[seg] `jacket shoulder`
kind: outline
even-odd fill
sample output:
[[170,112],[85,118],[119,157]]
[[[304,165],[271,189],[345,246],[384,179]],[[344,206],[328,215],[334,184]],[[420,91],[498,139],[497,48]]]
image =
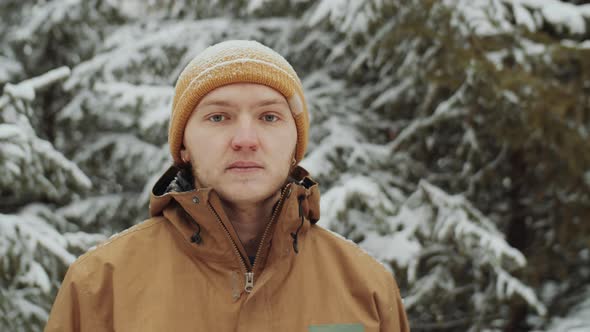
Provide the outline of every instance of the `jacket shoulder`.
[[91,278],[100,269],[117,266],[124,265],[126,261],[135,258],[137,254],[148,249],[155,239],[149,233],[158,233],[158,229],[164,226],[167,221],[164,217],[158,217],[150,218],[123,231],[113,235],[108,239],[92,248],[82,255],[72,264],[68,270],[71,278],[76,279],[84,279]]
[[130,285],[129,280],[137,279],[137,274],[131,273],[138,261],[148,261],[148,259],[138,259],[139,255],[147,256],[150,251],[145,247],[146,243],[153,242],[153,234],[162,233],[160,228],[165,224],[166,219],[159,217],[149,219],[122,232],[113,236],[81,256],[69,267],[53,305],[45,331],[108,331],[113,330],[112,324],[114,317],[113,308],[107,303],[113,300],[112,294],[118,277],[121,285]]
[[324,228],[318,225],[313,225],[310,230],[313,239],[312,242],[317,247],[313,250],[320,250],[323,255],[329,255],[333,259],[340,262],[342,267],[351,273],[355,274],[364,281],[383,287],[382,289],[389,289],[393,288],[396,293],[400,293],[391,271],[384,265],[351,240],[347,239],[341,235]]

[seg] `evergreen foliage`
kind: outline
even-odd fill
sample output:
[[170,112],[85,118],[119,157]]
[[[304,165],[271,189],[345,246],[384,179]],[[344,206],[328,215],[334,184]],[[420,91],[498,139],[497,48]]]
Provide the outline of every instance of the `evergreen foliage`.
[[587,1],[529,0],[465,0],[353,1],[349,0],[151,1],[51,1],[27,2],[10,0],[0,4],[0,164],[0,330],[21,331],[41,330],[67,266],[89,247],[147,217],[147,196],[157,176],[170,165],[166,131],[175,80],[188,61],[210,44],[227,39],[256,39],[285,55],[302,78],[312,118],[309,152],[302,163],[322,185],[322,224],[356,242],[391,268],[400,286],[413,331],[524,331],[535,329],[558,331],[575,326],[590,326],[586,297],[590,276],[590,144],[590,5]]

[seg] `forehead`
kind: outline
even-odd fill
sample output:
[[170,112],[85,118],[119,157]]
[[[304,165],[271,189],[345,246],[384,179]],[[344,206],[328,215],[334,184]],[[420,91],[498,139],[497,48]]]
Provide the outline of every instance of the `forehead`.
[[235,83],[216,88],[203,97],[197,106],[199,108],[211,106],[234,107],[242,106],[257,107],[272,105],[282,105],[289,109],[289,104],[283,95],[274,89],[264,85],[251,83]]

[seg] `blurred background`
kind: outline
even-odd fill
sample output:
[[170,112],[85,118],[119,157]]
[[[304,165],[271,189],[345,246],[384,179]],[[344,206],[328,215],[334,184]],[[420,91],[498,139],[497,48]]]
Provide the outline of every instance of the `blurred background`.
[[350,238],[384,263],[398,281],[413,331],[590,331],[590,1],[526,0],[254,0],[248,1],[210,0],[74,0],[44,1],[0,0],[0,312],[0,331],[41,331],[67,266],[87,249],[147,217],[148,194],[157,176],[171,164],[166,141],[174,82],[187,62],[209,45],[227,39],[256,39],[287,57],[302,79],[311,114],[310,147],[303,164],[322,185],[322,225]]

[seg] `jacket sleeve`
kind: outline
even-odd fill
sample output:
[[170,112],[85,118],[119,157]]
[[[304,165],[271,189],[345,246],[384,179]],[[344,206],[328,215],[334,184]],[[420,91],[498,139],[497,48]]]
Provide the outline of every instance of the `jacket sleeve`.
[[379,306],[379,313],[381,320],[380,332],[409,332],[410,329],[407,317],[402,301],[399,289],[392,275],[390,273],[391,279],[391,288],[389,288],[389,293],[387,297],[388,303]]
[[[47,332],[69,332],[112,331],[112,318],[110,306],[105,305],[105,293],[100,281],[95,279],[104,274],[99,271],[91,271],[86,264],[80,264],[80,260],[71,265],[67,272],[63,282],[52,307],[50,315],[44,331]],[[94,290],[89,289],[88,285],[92,285],[96,286]]]

